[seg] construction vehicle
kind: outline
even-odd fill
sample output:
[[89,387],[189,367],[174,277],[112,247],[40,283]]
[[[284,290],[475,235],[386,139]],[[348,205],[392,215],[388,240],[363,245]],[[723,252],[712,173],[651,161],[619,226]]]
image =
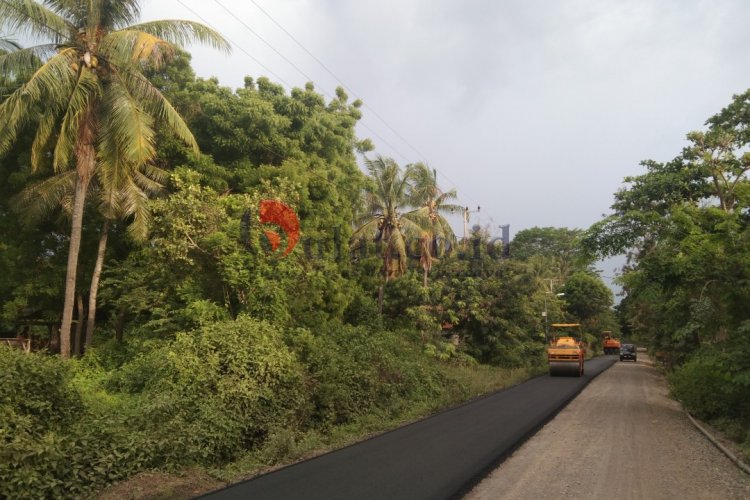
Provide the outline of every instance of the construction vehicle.
[[604,331],[602,334],[602,342],[603,350],[605,355],[616,355],[620,353],[621,342],[617,339],[613,337],[611,331]]
[[582,376],[584,373],[584,364],[586,348],[582,338],[581,325],[577,323],[554,323],[550,325],[552,332],[547,349],[547,353],[550,376],[567,375]]

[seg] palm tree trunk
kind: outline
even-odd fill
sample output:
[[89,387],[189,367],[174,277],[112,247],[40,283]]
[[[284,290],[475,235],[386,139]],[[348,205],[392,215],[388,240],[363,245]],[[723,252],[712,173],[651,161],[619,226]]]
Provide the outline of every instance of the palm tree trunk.
[[81,353],[81,342],[83,330],[84,306],[82,293],[77,295],[77,321],[75,330],[75,334],[73,342],[73,350],[72,354],[75,356],[79,356]]
[[79,176],[76,185],[72,217],[72,223],[67,266],[65,293],[62,320],[60,331],[60,351],[62,359],[68,359],[70,355],[71,328],[75,295],[77,266],[82,232],[82,223],[86,193],[88,186],[89,179]]
[[97,307],[97,298],[98,288],[104,260],[106,249],[110,224],[109,219],[105,219],[102,229],[102,233],[100,237],[95,265],[90,287],[89,296],[88,313],[86,325],[85,349],[88,349],[92,344],[95,325],[95,319]]
[[70,359],[70,341],[78,259],[80,248],[85,200],[89,183],[94,173],[96,162],[96,153],[94,145],[95,133],[95,102],[89,102],[85,115],[81,119],[75,148],[76,168],[77,175],[73,207],[71,233],[67,269],[65,295],[60,335],[61,339],[61,358]]

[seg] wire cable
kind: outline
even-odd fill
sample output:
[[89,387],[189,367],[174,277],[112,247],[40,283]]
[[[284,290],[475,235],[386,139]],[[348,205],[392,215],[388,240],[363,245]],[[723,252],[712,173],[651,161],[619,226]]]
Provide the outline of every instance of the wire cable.
[[[423,154],[385,120],[377,111],[367,104],[365,100],[360,97],[352,90],[330,69],[301,42],[260,5],[254,0],[249,1],[259,10],[293,41],[316,62],[350,94],[354,97],[363,101],[363,106],[370,111],[392,132],[412,150],[417,154],[417,156],[426,160],[427,156]],[[437,169],[434,169],[444,178],[456,188],[460,189],[457,183],[442,172]],[[476,199],[467,194],[465,195],[480,206]],[[213,0],[218,3],[218,0]]]
[[[292,61],[278,50],[269,42],[254,30],[237,15],[218,0],[213,1],[245,28],[254,35],[297,71],[310,82],[316,80],[310,76]],[[409,159],[401,151],[371,128],[364,123],[360,122],[361,126],[373,134],[376,138],[389,147],[396,153],[409,163]],[[335,97],[321,88],[321,92],[332,101]],[[292,87],[287,84],[288,87]]]

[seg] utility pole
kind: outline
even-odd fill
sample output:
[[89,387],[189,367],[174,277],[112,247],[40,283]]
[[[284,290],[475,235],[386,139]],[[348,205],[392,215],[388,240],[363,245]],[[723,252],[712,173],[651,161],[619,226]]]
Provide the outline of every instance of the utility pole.
[[470,210],[468,206],[464,208],[463,213],[463,218],[464,232],[463,236],[464,240],[466,240],[468,231],[468,227],[469,215],[472,213],[476,213],[480,212],[481,208],[479,205],[476,210]]
[[[548,315],[547,298],[548,295],[552,296],[552,290],[548,291],[545,291],[544,300],[544,310],[543,314],[545,322],[545,343],[549,343]],[[562,292],[555,294],[555,297],[561,297],[566,295]],[[549,280],[551,282],[554,280]]]

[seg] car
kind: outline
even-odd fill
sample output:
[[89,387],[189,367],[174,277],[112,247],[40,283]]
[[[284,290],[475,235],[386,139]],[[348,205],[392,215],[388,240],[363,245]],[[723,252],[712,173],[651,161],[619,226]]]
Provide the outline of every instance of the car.
[[631,360],[637,363],[637,350],[635,344],[622,344],[620,349],[619,356],[620,361],[624,361],[626,359]]

